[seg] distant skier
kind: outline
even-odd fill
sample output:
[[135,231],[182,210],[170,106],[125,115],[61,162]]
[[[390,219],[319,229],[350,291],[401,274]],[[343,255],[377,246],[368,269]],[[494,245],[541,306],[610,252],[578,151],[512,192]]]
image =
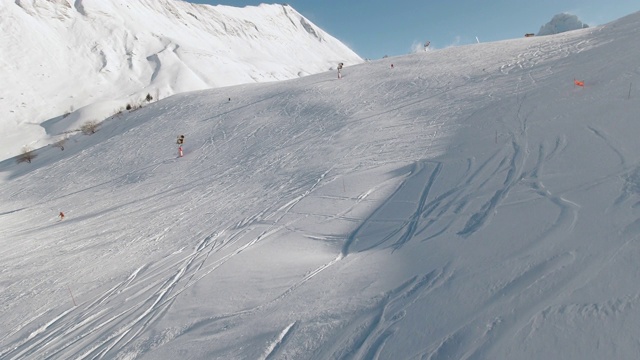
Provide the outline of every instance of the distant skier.
[[392,65],[391,63],[391,69],[395,68],[394,67],[393,63]]
[[427,51],[429,46],[430,46],[430,41],[426,41],[426,43],[424,45],[424,50]]
[[343,67],[343,63],[341,61],[338,65],[337,70],[338,68],[338,79],[341,79],[342,78],[341,71]]
[[60,215],[58,215],[60,219],[61,222],[63,220],[65,216],[63,212],[61,210],[59,214]]
[[179,157],[183,157],[183,151],[182,146],[184,143],[184,139],[185,139],[184,135],[179,135],[177,139],[177,144],[179,145],[178,150]]

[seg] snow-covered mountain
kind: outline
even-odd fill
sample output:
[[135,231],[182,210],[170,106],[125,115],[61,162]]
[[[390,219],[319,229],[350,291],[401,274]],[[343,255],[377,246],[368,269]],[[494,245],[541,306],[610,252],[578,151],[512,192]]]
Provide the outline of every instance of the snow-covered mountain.
[[362,62],[361,58],[339,41],[313,24],[288,5],[264,5],[241,8],[192,4],[178,0],[138,0],[134,1],[102,0],[0,0],[0,79],[0,130],[4,137],[0,145],[0,159],[18,154],[23,146],[39,147],[56,140],[58,135],[87,121],[100,121],[131,105],[146,104],[145,97],[149,94],[155,100],[183,92],[246,83],[291,79],[335,68],[339,62],[350,65]]
[[[45,146],[30,163],[0,161],[0,359],[403,359],[635,359],[640,352],[640,141],[640,39],[640,12],[609,24],[548,36],[477,44],[384,59],[345,68],[342,80],[332,71],[287,81],[239,85],[174,95],[104,122],[94,135],[72,135],[62,149]],[[176,136],[185,134],[184,157],[178,158]]]
[[539,36],[558,34],[564,32],[575,30],[579,29],[588,28],[588,25],[583,23],[576,15],[565,13],[556,14],[549,22],[542,26],[537,34]]

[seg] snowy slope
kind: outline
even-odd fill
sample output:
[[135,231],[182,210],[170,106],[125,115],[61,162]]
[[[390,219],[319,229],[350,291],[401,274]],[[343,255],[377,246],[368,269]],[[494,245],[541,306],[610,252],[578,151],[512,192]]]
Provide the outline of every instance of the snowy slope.
[[[640,12],[607,25],[550,36],[471,45],[367,63],[346,68],[340,81],[334,71],[287,81],[236,86],[175,95],[104,123],[94,136],[72,136],[64,150],[45,147],[31,164],[0,163],[0,324],[0,359],[633,359],[640,351],[640,265],[640,141],[640,87],[639,46]],[[185,156],[178,159],[175,137],[185,134]],[[68,216],[61,222],[55,218],[60,210]],[[585,82],[585,88],[574,86],[574,78]]]
[[138,104],[149,94],[156,100],[181,92],[239,84],[289,79],[329,70],[340,62],[350,65],[363,62],[356,54],[340,42],[310,22],[288,5],[268,5],[240,8],[221,6],[198,5],[176,0],[147,0],[127,1],[105,0],[0,0],[0,78],[4,79],[0,92],[0,131],[7,135],[0,146],[0,160],[18,154],[24,145],[39,147],[57,140],[60,133],[77,128],[84,122],[94,120],[100,121],[125,108],[127,104]]

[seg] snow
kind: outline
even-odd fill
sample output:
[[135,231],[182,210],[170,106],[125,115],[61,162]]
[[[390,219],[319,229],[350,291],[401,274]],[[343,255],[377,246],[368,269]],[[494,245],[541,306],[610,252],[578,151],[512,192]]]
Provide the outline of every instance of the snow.
[[[0,78],[4,79],[0,92],[0,131],[6,135],[0,146],[0,159],[18,155],[23,146],[41,147],[56,141],[66,132],[78,129],[77,125],[89,121],[101,121],[132,105],[142,104],[147,94],[158,100],[177,93],[248,83],[284,80],[327,71],[340,62],[351,65],[363,62],[361,58],[336,39],[317,27],[288,5],[264,5],[239,8],[227,6],[198,5],[176,0],[151,0],[127,1],[105,0],[22,0],[18,1],[0,0]],[[62,118],[75,113],[73,120]],[[57,123],[55,128],[47,126],[51,122]]]
[[[346,67],[340,80],[335,70],[286,81],[240,85],[177,94],[106,120],[94,135],[71,135],[64,150],[44,146],[30,165],[9,159],[0,163],[0,324],[0,359],[528,359],[629,359],[640,353],[640,290],[638,284],[640,247],[640,149],[638,39],[640,12],[606,25],[553,35],[435,50]],[[185,134],[185,157],[177,158],[176,136]],[[67,214],[63,222],[55,218],[60,210]],[[574,86],[574,78],[586,82],[584,87]]]

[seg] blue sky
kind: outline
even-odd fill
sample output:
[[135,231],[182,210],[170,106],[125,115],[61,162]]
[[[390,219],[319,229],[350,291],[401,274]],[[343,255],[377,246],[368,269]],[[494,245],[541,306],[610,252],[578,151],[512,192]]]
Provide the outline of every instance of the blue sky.
[[[433,48],[442,48],[454,45],[462,45],[476,42],[476,37],[482,42],[495,41],[520,37],[527,33],[535,33],[555,15],[564,12],[577,15],[581,21],[591,26],[603,24],[640,10],[640,0],[491,0],[404,0],[400,1],[384,0],[287,0],[288,4],[314,23],[347,45],[362,57],[372,59],[410,53],[413,46],[429,40]],[[187,0],[193,3],[229,5],[235,6],[257,5],[268,1],[236,0]]]

